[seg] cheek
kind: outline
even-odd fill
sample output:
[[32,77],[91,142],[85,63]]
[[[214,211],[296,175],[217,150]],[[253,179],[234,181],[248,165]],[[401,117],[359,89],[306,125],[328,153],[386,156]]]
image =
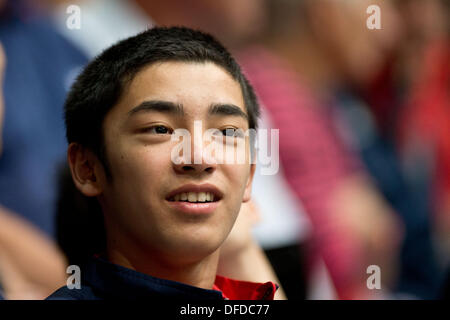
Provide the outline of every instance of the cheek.
[[241,199],[243,195],[249,177],[250,171],[250,167],[247,165],[240,165],[234,164],[236,165],[224,165],[223,169],[230,183],[230,190],[233,194],[233,198],[237,198]]
[[109,185],[105,193],[109,203],[111,204],[112,210],[116,212],[115,217],[120,225],[127,229],[134,230],[130,232],[141,234],[143,237],[150,232],[151,234],[155,233],[154,228],[158,225],[168,223],[157,213],[160,212],[162,189],[160,185],[168,174],[168,168],[167,159],[163,158],[164,153],[155,151],[150,148],[143,147],[138,149],[129,148],[127,149],[118,149],[113,153],[108,153],[111,157],[110,163],[112,178],[112,185]]
[[[147,146],[138,146],[140,147],[118,148],[114,155],[112,155],[111,168],[113,180],[121,184],[126,184],[133,189],[132,191],[138,194],[144,192],[148,197],[150,189],[155,189],[159,182],[163,181],[163,177],[167,175],[171,167],[170,155],[163,147]],[[151,195],[155,194],[152,191]]]

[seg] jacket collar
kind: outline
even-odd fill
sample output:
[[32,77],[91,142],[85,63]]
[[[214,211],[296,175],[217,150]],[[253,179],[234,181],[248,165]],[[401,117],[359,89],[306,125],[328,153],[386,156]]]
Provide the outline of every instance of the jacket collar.
[[88,283],[94,291],[105,298],[122,299],[130,300],[154,298],[160,299],[164,298],[179,299],[198,299],[202,300],[233,299],[251,300],[256,299],[273,299],[274,294],[277,287],[274,283],[268,282],[263,284],[229,279],[221,276],[217,276],[213,290],[204,289],[178,282],[154,277],[146,274],[111,263],[99,257],[91,259],[82,272],[83,282]]

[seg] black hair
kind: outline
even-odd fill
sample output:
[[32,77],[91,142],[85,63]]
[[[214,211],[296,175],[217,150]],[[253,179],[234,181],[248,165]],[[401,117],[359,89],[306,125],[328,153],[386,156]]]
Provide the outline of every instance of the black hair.
[[69,265],[84,265],[93,255],[105,252],[106,246],[106,233],[102,211],[99,203],[96,198],[90,198],[83,195],[76,187],[73,182],[70,169],[66,162],[59,167],[58,174],[58,191],[55,220],[56,230],[55,238],[58,245],[61,250],[65,255]]
[[175,61],[190,62],[212,62],[221,67],[233,77],[240,85],[249,119],[249,128],[257,130],[257,120],[259,116],[259,106],[254,91],[235,60],[229,52],[215,39],[209,34],[183,27],[155,27],[119,42],[103,52],[85,67],[83,71],[77,78],[70,91],[65,104],[66,135],[69,143],[76,142],[86,147],[96,154],[105,167],[106,173],[110,175],[106,156],[103,135],[103,121],[106,115],[118,101],[127,85],[142,68],[157,62]]

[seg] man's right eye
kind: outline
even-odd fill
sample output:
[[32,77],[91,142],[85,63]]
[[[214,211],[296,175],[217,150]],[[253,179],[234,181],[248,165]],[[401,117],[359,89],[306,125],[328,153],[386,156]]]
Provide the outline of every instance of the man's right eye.
[[172,134],[173,130],[170,129],[165,126],[161,125],[156,125],[158,126],[153,126],[148,128],[144,130],[146,133],[157,134],[161,135],[162,134]]

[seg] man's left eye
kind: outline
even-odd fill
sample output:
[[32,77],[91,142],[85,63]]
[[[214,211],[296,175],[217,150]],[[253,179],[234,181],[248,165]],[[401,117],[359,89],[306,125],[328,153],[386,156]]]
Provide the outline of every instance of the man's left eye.
[[221,130],[221,131],[224,136],[233,137],[241,137],[241,130],[234,128],[228,128]]

